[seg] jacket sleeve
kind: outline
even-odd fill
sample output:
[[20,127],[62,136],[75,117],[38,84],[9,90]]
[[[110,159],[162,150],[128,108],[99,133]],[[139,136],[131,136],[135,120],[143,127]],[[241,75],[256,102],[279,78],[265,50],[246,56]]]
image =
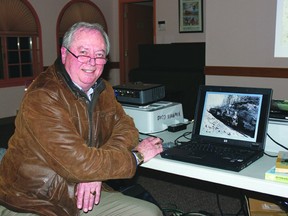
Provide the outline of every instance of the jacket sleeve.
[[[135,158],[131,153],[131,149],[138,144],[138,132],[134,125],[133,121],[130,117],[126,115],[122,107],[113,96],[112,89],[110,86],[107,91],[100,97],[110,101],[107,110],[111,110],[106,117],[102,112],[98,112],[98,118],[102,116],[110,124],[105,124],[107,128],[100,129],[106,131],[94,138],[104,142],[99,148],[87,146],[87,140],[84,139],[88,136],[85,131],[89,131],[84,126],[80,127],[74,124],[82,119],[87,119],[87,113],[80,110],[83,103],[79,105],[79,101],[71,99],[67,96],[58,98],[61,92],[42,90],[31,91],[25,96],[18,121],[18,125],[21,131],[21,137],[25,137],[25,142],[28,147],[47,168],[54,171],[68,181],[73,182],[101,181],[110,179],[129,178],[135,174],[136,168]],[[107,106],[100,98],[100,104]],[[87,121],[83,123],[80,124],[88,125]]]

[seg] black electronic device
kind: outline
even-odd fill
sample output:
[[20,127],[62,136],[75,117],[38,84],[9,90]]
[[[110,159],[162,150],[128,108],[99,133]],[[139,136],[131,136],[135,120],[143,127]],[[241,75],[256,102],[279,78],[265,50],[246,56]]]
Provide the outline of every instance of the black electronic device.
[[170,132],[177,132],[183,130],[185,130],[187,128],[187,124],[185,123],[176,123],[178,124],[173,124],[168,126],[167,130]]
[[218,168],[234,171],[238,172],[263,156],[264,152],[269,113],[272,95],[272,89],[260,88],[255,88],[224,86],[216,86],[202,85],[199,89],[193,126],[191,140],[186,142],[181,142],[181,145],[177,145],[162,152],[161,156],[165,158]]
[[270,113],[269,118],[269,120],[282,121],[288,121],[288,100],[277,100],[273,99],[271,103]]
[[144,105],[152,103],[162,99],[165,97],[165,86],[160,84],[151,84],[139,82],[134,82],[136,83],[130,83],[114,86],[114,90],[116,98],[120,103],[126,103],[131,104]]

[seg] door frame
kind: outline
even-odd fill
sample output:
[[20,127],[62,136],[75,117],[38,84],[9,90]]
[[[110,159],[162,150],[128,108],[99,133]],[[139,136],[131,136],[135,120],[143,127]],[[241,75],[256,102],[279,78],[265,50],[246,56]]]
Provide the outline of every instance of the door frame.
[[[119,18],[119,58],[120,78],[120,84],[123,84],[127,82],[125,72],[125,63],[124,36],[124,24],[123,20],[124,14],[124,10],[125,4],[130,3],[134,3],[145,2],[145,0],[119,0],[118,10]],[[153,4],[153,40],[155,44],[156,38],[156,0],[152,0]]]

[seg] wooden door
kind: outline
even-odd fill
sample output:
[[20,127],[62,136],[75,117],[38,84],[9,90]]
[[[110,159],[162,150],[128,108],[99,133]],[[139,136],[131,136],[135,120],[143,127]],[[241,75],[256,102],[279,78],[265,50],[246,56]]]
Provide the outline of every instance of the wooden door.
[[126,83],[128,80],[128,75],[130,70],[139,67],[138,54],[138,44],[149,44],[153,43],[153,7],[149,6],[142,5],[136,4],[125,4],[124,33],[124,41],[125,73],[125,77]]
[[120,60],[119,64],[120,68],[120,83],[122,84],[128,82],[128,75],[130,70],[138,66],[138,45],[146,43],[153,43],[155,38],[155,21],[153,17],[155,16],[155,0],[119,0],[119,56]]

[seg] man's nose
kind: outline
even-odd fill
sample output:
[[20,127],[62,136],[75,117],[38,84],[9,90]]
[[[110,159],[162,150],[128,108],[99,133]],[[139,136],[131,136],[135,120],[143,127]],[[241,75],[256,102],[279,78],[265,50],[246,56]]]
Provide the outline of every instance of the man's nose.
[[90,58],[89,63],[91,65],[96,65],[96,58]]

